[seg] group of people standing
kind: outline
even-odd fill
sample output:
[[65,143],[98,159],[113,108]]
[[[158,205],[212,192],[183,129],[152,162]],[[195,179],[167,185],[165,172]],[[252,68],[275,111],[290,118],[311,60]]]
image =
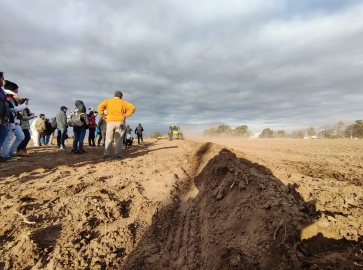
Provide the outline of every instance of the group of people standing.
[[[68,135],[67,130],[69,126],[73,127],[74,138],[71,153],[78,154],[82,154],[86,152],[83,148],[83,142],[88,128],[89,134],[88,141],[89,147],[103,146],[105,148],[103,158],[107,159],[111,158],[112,143],[116,142],[114,159],[120,159],[124,136],[126,129],[126,118],[130,117],[135,111],[135,106],[128,102],[122,99],[123,95],[120,91],[116,91],[113,98],[107,99],[100,103],[98,107],[100,114],[100,118],[97,123],[96,119],[98,112],[92,109],[87,115],[86,111],[86,107],[81,100],[75,100],[75,109],[67,116],[68,107],[62,106],[54,119],[48,120],[43,113],[30,125],[29,121],[38,117],[29,111],[28,107],[29,99],[18,96],[19,89],[18,85],[13,82],[5,80],[3,72],[0,72],[0,142],[1,154],[0,161],[11,161],[20,159],[20,156],[27,156],[27,146],[31,138],[30,130],[33,136],[34,146],[51,145],[55,133],[57,133],[57,143],[58,149],[62,150],[66,148],[65,143]],[[140,123],[135,129],[139,144],[143,144],[143,128]],[[96,146],[96,135],[100,135]]]

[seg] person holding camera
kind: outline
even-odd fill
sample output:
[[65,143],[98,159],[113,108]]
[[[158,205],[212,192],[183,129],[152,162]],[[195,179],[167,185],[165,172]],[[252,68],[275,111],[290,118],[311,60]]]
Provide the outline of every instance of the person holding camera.
[[[19,156],[28,156],[28,154],[26,148],[31,138],[30,131],[29,132],[30,127],[29,120],[34,119],[36,116],[35,117],[33,112],[32,114],[28,108],[22,111],[21,126],[25,139],[18,145],[16,154]],[[24,99],[20,102],[23,103],[26,101],[28,101],[28,99]]]
[[11,81],[5,80],[5,84],[4,86],[7,100],[9,104],[10,108],[9,120],[10,124],[10,129],[4,142],[2,148],[2,157],[10,160],[17,159],[21,159],[15,157],[15,151],[20,143],[24,140],[25,136],[20,125],[21,121],[21,116],[20,112],[28,107],[28,103],[27,99],[21,106],[17,103],[22,99],[18,95],[18,85]]

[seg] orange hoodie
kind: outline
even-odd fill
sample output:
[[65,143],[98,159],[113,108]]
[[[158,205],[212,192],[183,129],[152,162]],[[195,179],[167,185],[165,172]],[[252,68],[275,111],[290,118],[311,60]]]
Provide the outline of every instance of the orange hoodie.
[[[106,122],[120,122],[125,123],[125,115],[128,117],[132,115],[135,111],[136,108],[130,103],[117,97],[116,97],[109,99],[105,100],[100,104],[98,106],[98,111],[100,115],[100,117],[106,120]],[[106,113],[105,115],[105,111],[106,109]]]

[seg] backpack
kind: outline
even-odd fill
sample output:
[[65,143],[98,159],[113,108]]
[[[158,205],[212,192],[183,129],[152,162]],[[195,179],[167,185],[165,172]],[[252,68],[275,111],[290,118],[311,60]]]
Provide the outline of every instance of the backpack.
[[51,125],[52,128],[55,129],[57,128],[57,124],[55,116],[52,120]]
[[68,115],[67,120],[68,125],[74,127],[79,127],[83,126],[84,122],[85,121],[82,121],[81,113],[76,109],[77,110],[70,111],[72,112]]

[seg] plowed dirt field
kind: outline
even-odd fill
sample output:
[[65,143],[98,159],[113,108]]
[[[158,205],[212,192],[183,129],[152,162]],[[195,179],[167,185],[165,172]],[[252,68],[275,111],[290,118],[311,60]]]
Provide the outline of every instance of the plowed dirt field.
[[68,150],[61,151],[51,147],[29,149],[30,157],[0,165],[0,269],[209,269],[362,269],[363,265],[363,210],[363,143],[359,140],[215,140],[195,139],[191,141],[157,141],[149,139],[144,146],[134,146],[131,150],[123,151],[124,160],[118,161],[105,161],[101,159],[103,149],[86,149],[89,153],[82,155],[71,155]]

